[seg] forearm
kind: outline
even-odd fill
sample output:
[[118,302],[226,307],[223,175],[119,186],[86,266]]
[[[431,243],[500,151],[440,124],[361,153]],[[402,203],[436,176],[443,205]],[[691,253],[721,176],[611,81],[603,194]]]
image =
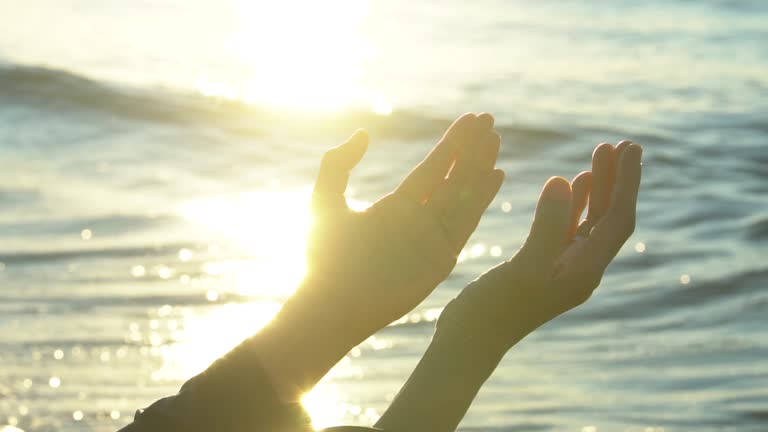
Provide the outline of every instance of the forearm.
[[424,431],[439,432],[455,430],[468,409],[480,388],[492,373],[506,352],[506,346],[497,343],[491,335],[469,332],[443,315],[438,323],[435,335],[428,349],[412,374],[393,402],[377,423],[376,427],[388,430],[407,432]]
[[304,393],[308,391],[350,350],[368,336],[365,331],[349,324],[350,311],[330,309],[328,303],[314,297],[317,282],[307,281],[286,304],[274,320],[258,334],[247,342],[257,347],[258,360],[262,367],[270,378],[277,393],[282,400],[288,402],[298,401]]
[[187,382],[178,394],[158,401],[138,416],[125,431],[215,430],[223,431],[262,430],[293,432],[310,430],[308,419],[298,403],[302,395],[313,387],[327,372],[340,359],[365,336],[350,326],[344,326],[339,317],[345,317],[344,311],[329,311],[321,307],[322,302],[314,301],[317,285],[306,281],[295,296],[289,300],[275,319],[259,333],[243,342],[200,374]]

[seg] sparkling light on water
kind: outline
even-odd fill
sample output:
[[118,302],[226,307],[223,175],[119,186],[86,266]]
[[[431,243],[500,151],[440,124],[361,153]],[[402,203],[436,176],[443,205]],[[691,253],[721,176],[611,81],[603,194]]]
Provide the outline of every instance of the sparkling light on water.
[[219,298],[219,294],[217,291],[213,290],[208,290],[206,293],[206,299],[211,302],[214,302],[218,300]]
[[49,385],[50,387],[55,389],[60,387],[61,385],[61,379],[58,377],[54,377],[56,376],[49,378]]
[[186,248],[183,248],[179,250],[178,255],[180,261],[185,262],[189,261],[193,258],[194,254],[191,250]]
[[478,257],[483,256],[486,252],[487,249],[485,245],[481,243],[480,243],[473,245],[470,249],[470,257]]
[[[210,310],[204,314],[191,314],[183,316],[183,324],[178,327],[184,330],[178,330],[173,333],[173,338],[178,343],[168,344],[164,337],[157,333],[149,333],[150,342],[159,349],[158,354],[162,359],[162,365],[151,377],[156,380],[185,380],[202,371],[218,358],[226,353],[245,339],[256,333],[274,317],[280,309],[280,304],[273,302],[256,302],[247,304],[224,304]],[[162,322],[160,327],[168,325]],[[165,320],[173,318],[168,316]]]
[[137,278],[142,277],[146,275],[146,269],[144,266],[140,265],[136,265],[132,267],[130,272],[132,276]]

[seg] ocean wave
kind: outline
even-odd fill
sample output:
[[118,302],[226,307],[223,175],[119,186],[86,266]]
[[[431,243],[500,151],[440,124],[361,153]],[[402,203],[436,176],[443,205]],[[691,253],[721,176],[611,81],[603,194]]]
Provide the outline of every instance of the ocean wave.
[[747,239],[751,241],[762,241],[768,238],[768,215],[763,215],[750,222],[747,227]]
[[[96,230],[106,235],[115,235],[131,233],[146,229],[164,226],[172,226],[180,221],[180,218],[172,215],[162,215],[151,217],[144,215],[120,214],[108,214],[99,216],[76,218],[44,218],[0,223],[0,238],[6,233],[10,233],[14,236],[22,235],[32,237],[36,237],[63,234],[67,235],[79,231],[85,226],[92,230]],[[0,193],[0,207],[2,204],[2,197]]]
[[7,264],[19,264],[38,263],[54,261],[63,261],[76,259],[99,258],[119,258],[142,257],[165,256],[174,255],[180,248],[188,248],[197,246],[189,243],[181,243],[177,244],[169,244],[158,246],[120,247],[85,249],[75,249],[51,251],[12,253],[6,253],[0,254],[0,262]]
[[[117,117],[142,122],[215,127],[234,133],[251,136],[265,135],[268,128],[283,126],[283,129],[294,130],[299,123],[302,131],[314,133],[343,129],[352,130],[363,127],[382,138],[411,139],[425,137],[434,137],[435,131],[444,130],[454,119],[405,110],[398,110],[387,116],[367,111],[351,109],[338,112],[303,112],[257,106],[234,100],[228,100],[164,87],[150,88],[134,87],[93,79],[64,70],[45,67],[0,63],[0,105],[21,106],[57,112],[69,112],[76,111],[113,118]],[[520,138],[519,142],[532,143],[546,143],[565,140],[573,136],[569,132],[552,128],[517,124],[513,125],[498,125],[496,129],[508,138]]]
[[[683,285],[674,288],[656,289],[651,292],[646,291],[640,296],[635,296],[627,302],[622,302],[593,309],[580,315],[575,314],[571,317],[587,321],[606,320],[646,319],[680,310],[700,309],[709,304],[727,299],[742,299],[759,292],[764,289],[765,280],[768,276],[768,267],[740,272],[720,278],[701,281],[695,284]],[[733,316],[729,319],[744,319],[744,316]]]
[[[20,314],[28,313],[48,316],[60,314],[85,313],[110,308],[133,307],[136,318],[146,318],[146,310],[165,305],[171,305],[178,307],[204,306],[213,304],[202,294],[198,292],[180,293],[163,293],[147,295],[135,295],[128,291],[123,293],[114,293],[100,297],[78,297],[75,303],[72,296],[56,296],[50,295],[43,298],[21,297],[9,295],[0,296],[0,300],[5,304],[13,304],[21,306],[16,312]],[[255,301],[254,297],[236,293],[222,293],[220,298],[222,303],[247,303]]]
[[38,188],[4,188],[0,187],[0,208],[9,208],[25,206],[41,199],[42,193]]

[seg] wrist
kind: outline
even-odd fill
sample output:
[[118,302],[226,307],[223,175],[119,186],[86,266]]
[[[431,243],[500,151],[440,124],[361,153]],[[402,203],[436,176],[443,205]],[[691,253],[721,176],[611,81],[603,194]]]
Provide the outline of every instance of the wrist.
[[[513,346],[530,333],[524,326],[514,324],[507,315],[506,320],[498,319],[497,314],[493,313],[490,306],[471,301],[472,299],[460,295],[448,304],[439,317],[436,328],[435,337],[441,341],[449,341],[459,342],[487,356],[501,358]],[[510,310],[510,314],[515,313]]]
[[327,307],[326,302],[316,300],[314,296],[303,295],[313,291],[313,287],[304,284],[298,293],[287,301],[274,320],[257,335],[254,340],[261,365],[270,378],[280,398],[288,403],[298,401],[304,393],[311,389],[325,374],[355,346],[364,340],[366,336],[345,324],[343,311],[335,311]]
[[354,298],[355,293],[361,291],[355,286],[350,286],[342,290],[340,285],[353,285],[348,282],[337,280],[329,280],[315,276],[306,279],[292,297],[286,302],[277,318],[288,325],[309,327],[309,331],[333,336],[334,340],[341,341],[353,347],[362,342],[383,326],[371,321],[370,312],[365,310],[360,300]]

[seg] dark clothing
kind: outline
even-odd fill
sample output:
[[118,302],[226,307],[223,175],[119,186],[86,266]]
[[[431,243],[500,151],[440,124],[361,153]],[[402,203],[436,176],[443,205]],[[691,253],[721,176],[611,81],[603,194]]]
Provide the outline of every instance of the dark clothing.
[[312,431],[309,417],[298,403],[284,403],[279,400],[267,376],[260,366],[251,344],[246,341],[225,356],[214,363],[205,371],[185,383],[178,394],[158,400],[146,409],[137,412],[133,422],[119,432],[301,432]]

